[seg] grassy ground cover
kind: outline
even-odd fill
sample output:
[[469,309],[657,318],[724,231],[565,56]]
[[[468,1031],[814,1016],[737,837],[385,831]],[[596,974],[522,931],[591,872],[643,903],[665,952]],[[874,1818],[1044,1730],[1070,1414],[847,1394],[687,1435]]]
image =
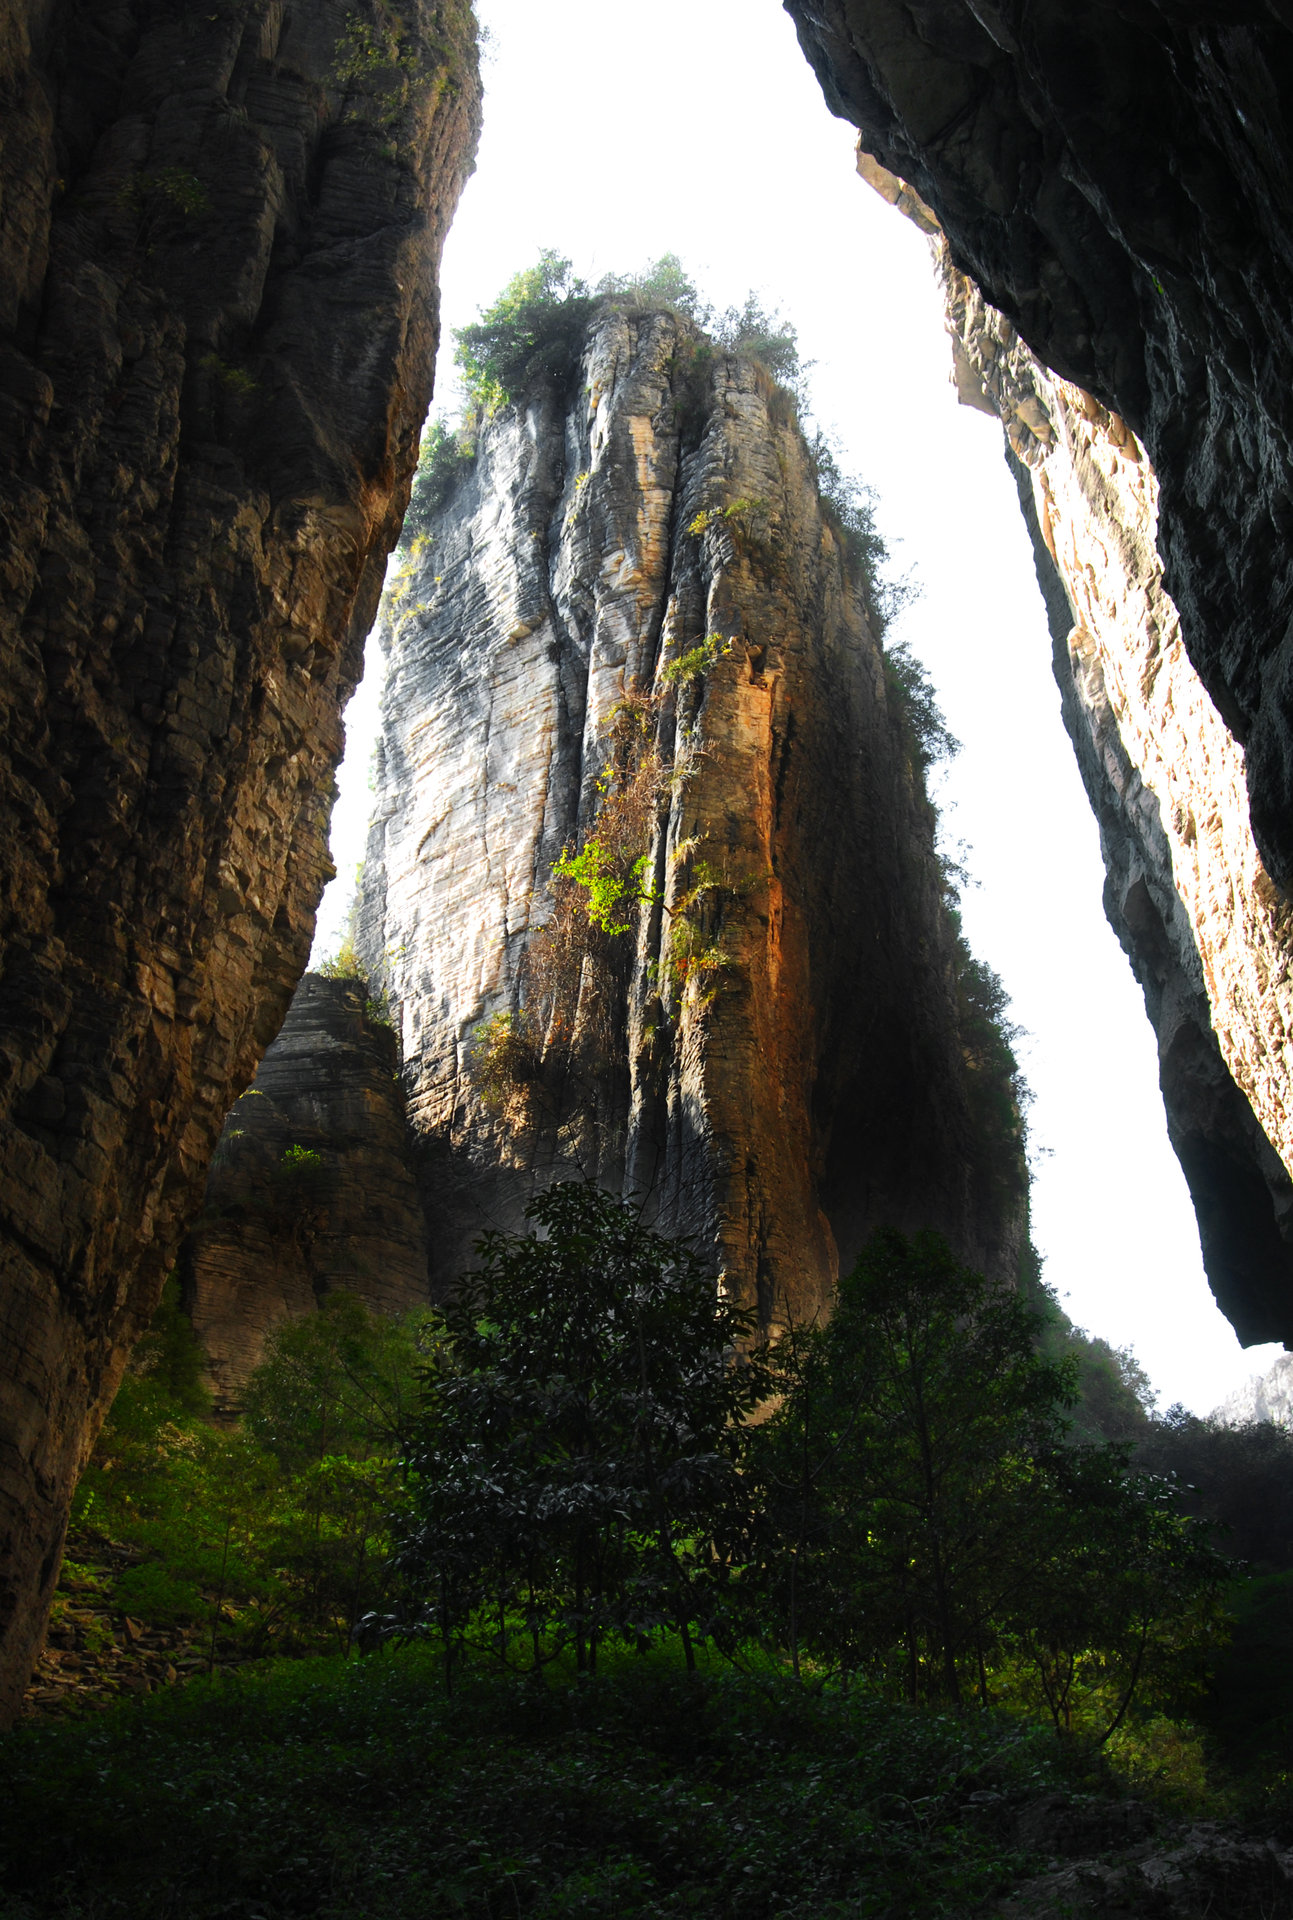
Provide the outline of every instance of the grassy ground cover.
[[273,1920],[310,1913],[324,1920],[421,1920],[421,1916],[728,1915],[754,1919],[964,1915],[1039,1864],[1008,1835],[1000,1811],[1058,1789],[1069,1799],[1090,1789],[1052,1736],[978,1715],[966,1720],[794,1686],[778,1674],[682,1673],[674,1662],[626,1655],[597,1679],[478,1677],[449,1697],[432,1650],[414,1647],[355,1662],[304,1660],[156,1694],[79,1723],[22,1727],[0,1746],[0,1914],[6,1920],[192,1917],[201,1920]]

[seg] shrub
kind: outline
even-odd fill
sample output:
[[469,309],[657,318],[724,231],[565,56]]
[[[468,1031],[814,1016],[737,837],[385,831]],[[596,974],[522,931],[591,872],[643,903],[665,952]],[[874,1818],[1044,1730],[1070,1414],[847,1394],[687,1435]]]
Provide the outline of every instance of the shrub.
[[663,665],[660,671],[660,682],[665,687],[688,683],[706,674],[718,660],[729,654],[734,644],[732,639],[719,633],[711,633],[695,647]]
[[463,477],[475,464],[475,441],[467,425],[452,428],[440,418],[432,422],[423,439],[407,511],[400,535],[399,550],[409,550],[417,540],[429,540],[434,519],[452,496]]
[[500,1011],[489,1017],[476,1032],[468,1049],[467,1071],[484,1104],[495,1111],[503,1112],[518,1095],[524,1095],[539,1081],[542,1071],[541,1050],[534,1036],[529,1018],[524,1012]]
[[947,726],[926,668],[904,642],[886,649],[883,657],[886,687],[913,763],[923,777],[936,763],[953,758],[959,751],[960,744]]
[[455,358],[474,400],[488,411],[520,400],[539,385],[564,388],[576,366],[587,323],[597,303],[583,282],[574,275],[571,261],[546,248],[535,266],[517,274],[479,320],[455,332]]
[[696,287],[676,254],[666,253],[636,273],[605,276],[596,289],[598,296],[632,310],[650,311],[664,309],[685,315],[703,325],[708,310],[703,307]]
[[751,291],[740,308],[730,308],[711,326],[715,337],[724,347],[760,362],[775,382],[791,395],[797,407],[803,404],[805,382],[808,366],[800,359],[796,327],[774,310],[765,309],[755,294]]

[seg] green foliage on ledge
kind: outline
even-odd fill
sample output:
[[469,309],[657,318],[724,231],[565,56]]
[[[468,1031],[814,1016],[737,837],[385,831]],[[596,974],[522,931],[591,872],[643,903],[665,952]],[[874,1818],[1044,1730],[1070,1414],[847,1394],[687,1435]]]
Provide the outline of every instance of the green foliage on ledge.
[[539,384],[565,385],[577,362],[587,324],[598,303],[583,281],[575,277],[571,261],[546,248],[536,265],[515,275],[492,305],[483,311],[479,320],[455,332],[455,358],[473,400],[487,411],[515,402]]

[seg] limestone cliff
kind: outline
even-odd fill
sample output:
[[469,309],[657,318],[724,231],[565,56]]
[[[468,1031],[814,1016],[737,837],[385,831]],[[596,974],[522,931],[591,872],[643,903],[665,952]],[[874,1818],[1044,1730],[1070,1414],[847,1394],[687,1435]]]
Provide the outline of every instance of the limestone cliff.
[[999,0],[784,0],[831,107],[859,128],[863,147],[934,210],[954,260],[1046,365],[1118,413],[1148,451],[1160,489],[1159,536],[1166,586],[1179,613],[1186,652],[1226,724],[1245,750],[1255,843],[1278,885],[1293,883],[1293,548],[1293,135],[1287,109],[1293,26],[1285,0]]
[[429,1221],[433,1286],[452,1284],[482,1227],[514,1225],[536,1182],[581,1171],[644,1199],[666,1228],[694,1233],[737,1292],[765,1314],[814,1311],[875,1223],[940,1226],[979,1264],[1013,1270],[1024,1189],[1017,1136],[988,1145],[962,1013],[957,957],[915,745],[896,705],[865,578],[822,502],[792,404],[755,362],[715,348],[683,317],[610,308],[593,321],[571,392],[542,387],[484,428],[474,460],[395,585],[382,633],[388,655],[374,817],[362,887],[358,942],[389,993],[400,1033]]
[[306,956],[327,861],[325,832],[340,726],[403,507],[436,349],[435,275],[444,232],[471,157],[479,99],[471,21],[463,0],[411,0],[397,16],[373,0],[214,0],[198,9],[167,0],[14,0],[0,19],[0,419],[0,641],[6,754],[0,808],[5,874],[0,936],[0,1718],[14,1706],[40,1638],[73,1478],[192,1211],[224,1116],[276,1030]]
[[308,974],[302,979],[281,1031],[227,1121],[211,1165],[202,1211],[183,1243],[180,1260],[184,1305],[205,1351],[217,1412],[236,1412],[241,1386],[262,1357],[265,1335],[282,1321],[313,1312],[322,1294],[344,1288],[377,1312],[397,1313],[425,1301],[428,1289],[425,1226],[411,1167],[395,1036],[357,981]]
[[1285,1354],[1278,1358],[1265,1374],[1255,1376],[1229,1396],[1209,1416],[1222,1425],[1241,1426],[1257,1420],[1293,1428],[1293,1355]]
[[[1047,605],[1063,715],[1101,834],[1107,912],[1143,989],[1157,1037],[1167,1124],[1196,1208],[1206,1269],[1221,1305],[1247,1343],[1293,1334],[1293,1085],[1293,916],[1265,871],[1250,828],[1243,751],[1223,723],[1185,653],[1176,608],[1165,589],[1157,546],[1158,488],[1145,451],[1126,425],[1081,390],[1048,372],[949,259],[945,241],[935,233],[935,259],[944,290],[959,396],[1002,419]],[[864,159],[861,171],[894,200],[902,198]]]
[[1051,622],[1065,720],[1100,827],[1108,874],[1105,905],[1142,985],[1158,1038],[1167,1122],[1196,1206],[1206,1266],[1219,1302],[1245,1341],[1293,1337],[1290,913],[1283,895],[1293,845],[1283,606],[1289,595],[1286,544],[1275,529],[1289,491],[1283,362],[1290,309],[1278,260],[1286,246],[1287,128],[1270,110],[1272,73],[1293,44],[1271,9],[1095,8],[1084,10],[938,0],[920,9],[868,0],[787,0],[832,104],[859,124],[862,173],[936,237],[961,397],[1004,420]]

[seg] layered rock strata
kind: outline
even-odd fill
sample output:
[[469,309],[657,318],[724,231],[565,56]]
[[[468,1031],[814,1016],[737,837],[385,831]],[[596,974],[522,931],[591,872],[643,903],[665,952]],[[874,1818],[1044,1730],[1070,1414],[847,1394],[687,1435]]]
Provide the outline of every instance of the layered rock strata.
[[438,252],[474,146],[478,91],[469,9],[458,0],[414,0],[396,17],[374,0],[216,0],[197,10],[165,0],[124,0],[109,9],[68,0],[16,0],[0,21],[4,201],[0,245],[0,640],[6,756],[0,805],[5,880],[0,925],[0,1718],[14,1708],[39,1642],[75,1474],[192,1211],[225,1114],[276,1031],[305,960],[327,864],[326,825],[341,723],[400,520],[433,370]]
[[[1138,87],[1165,80],[1145,120],[1124,124],[1128,9],[1103,7],[1065,23],[1071,73],[1062,73],[1055,10],[937,4],[920,12],[853,1],[803,7],[789,4],[833,104],[859,123],[862,174],[935,238],[961,398],[1003,419],[1050,617],[1064,716],[1103,838],[1108,913],[1138,975],[1156,1031],[1169,1130],[1195,1201],[1206,1268],[1220,1304],[1245,1341],[1293,1337],[1293,1102],[1290,1098],[1290,931],[1271,771],[1281,714],[1282,624],[1268,616],[1283,594],[1284,549],[1269,534],[1280,439],[1271,409],[1287,405],[1251,357],[1260,315],[1252,306],[1279,223],[1274,202],[1243,212],[1269,232],[1235,282],[1216,204],[1190,196],[1254,146],[1271,192],[1281,164],[1252,55],[1288,37],[1258,10],[1222,26],[1169,24],[1158,7],[1140,9]],[[1239,304],[1206,313],[1187,283],[1215,271]],[[1144,219],[1182,256],[1172,271],[1145,244]],[[1148,124],[1158,148],[1152,172],[1132,163]],[[1223,142],[1214,121],[1224,90],[1239,117]],[[1237,663],[1261,640],[1267,661],[1255,678]],[[1217,324],[1230,331],[1224,351],[1207,345]],[[1271,366],[1282,352],[1278,322],[1267,348]],[[939,128],[934,100],[953,117]]]
[[1166,588],[1179,612],[1185,650],[1227,726],[1244,748],[1254,836],[1268,872],[1281,888],[1293,883],[1293,309],[1293,142],[1286,102],[1293,63],[1293,20],[1283,0],[1095,0],[1081,8],[1056,0],[785,0],[832,109],[860,128],[863,147],[933,208],[954,260],[1049,368],[1117,412],[1147,450],[1161,490],[1158,533]]
[[1158,487],[1146,454],[1129,427],[1090,396],[1046,370],[950,260],[941,237],[934,244],[953,345],[957,393],[1003,420],[1052,630],[1064,721],[1100,831],[1106,871],[1105,909],[1139,980],[1156,1034],[1168,1130],[1196,1208],[1205,1266],[1218,1299],[1245,1343],[1293,1337],[1293,915],[1265,870],[1251,833],[1243,751],[1225,726],[1185,653],[1176,608],[1164,587],[1157,545]]
[[310,974],[302,980],[281,1030],[226,1122],[209,1171],[203,1210],[184,1241],[179,1258],[183,1303],[205,1352],[217,1414],[237,1413],[241,1388],[262,1357],[266,1335],[285,1320],[305,1317],[330,1290],[348,1290],[374,1311],[396,1314],[427,1300],[426,1228],[412,1172],[395,1034],[359,982]]
[[[374,817],[362,887],[358,942],[389,993],[401,1033],[411,1117],[422,1139],[433,1287],[451,1286],[482,1227],[515,1225],[536,1183],[581,1173],[643,1199],[664,1228],[694,1234],[734,1290],[768,1317],[823,1307],[837,1270],[876,1223],[943,1228],[980,1265],[1007,1272],[1017,1258],[1023,1179],[1016,1134],[994,1151],[976,1122],[959,1007],[958,962],[915,745],[896,707],[865,579],[822,503],[792,404],[755,362],[716,349],[678,315],[609,310],[593,322],[572,393],[539,390],[484,428],[475,460],[393,590],[383,636],[388,655]],[[594,929],[595,879],[613,853],[623,885]],[[552,874],[565,853],[585,881]]]

